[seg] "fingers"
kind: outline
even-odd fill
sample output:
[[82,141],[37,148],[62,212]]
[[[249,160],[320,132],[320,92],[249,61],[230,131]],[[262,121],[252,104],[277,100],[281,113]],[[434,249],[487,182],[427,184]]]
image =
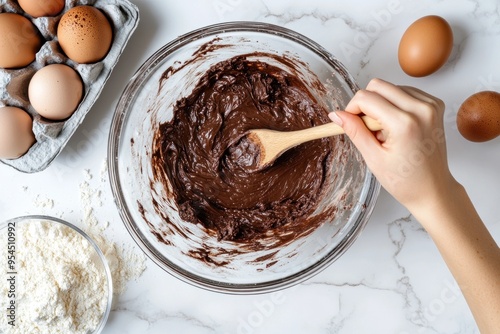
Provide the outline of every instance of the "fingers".
[[423,103],[434,106],[438,109],[442,106],[444,106],[443,102],[439,99],[421,90],[414,87],[404,86],[398,86],[377,78],[371,80],[367,86],[366,90],[376,93],[383,97],[399,109],[409,112],[418,112],[419,110],[418,106]]
[[[366,90],[376,93],[401,110],[410,112],[415,111],[415,106],[422,101],[419,97],[421,97],[417,94],[409,94],[410,89],[403,89],[400,87],[380,79],[372,79],[367,86]],[[424,97],[427,99],[429,97]]]
[[[419,131],[414,130],[424,124],[435,124],[436,115],[445,110],[442,101],[416,88],[395,85],[379,79],[372,79],[366,89],[358,91],[345,108],[345,112],[337,112],[331,115],[332,120],[342,126],[347,134],[366,159],[367,157],[380,155],[381,151],[390,146],[391,138],[410,137]],[[383,130],[374,133],[367,129],[358,115],[363,114],[370,116],[381,124]]]
[[378,93],[367,90],[359,90],[345,108],[345,111],[355,114],[363,113],[380,122],[383,128],[386,124],[390,122],[391,118],[396,117],[400,111],[398,108]]
[[367,161],[371,156],[377,156],[377,154],[381,148],[381,144],[371,131],[366,127],[360,117],[349,112],[338,111],[328,114],[331,120],[343,127],[346,134],[364,157]]
[[406,113],[414,114],[418,117],[431,113],[444,113],[444,103],[439,99],[431,95],[416,88],[404,86],[397,86],[388,82],[378,79],[372,79],[365,90],[358,91],[345,109],[345,110],[355,114],[363,113],[379,121],[384,129],[387,129],[399,122],[401,117],[406,116],[401,112]]
[[404,86],[400,86],[400,89],[404,91],[407,94],[413,97],[417,100],[424,104],[423,108],[429,106],[439,113],[443,113],[445,106],[443,101],[423,91],[413,87]]
[[439,99],[421,90],[414,87],[406,86],[398,86],[398,88],[402,90],[407,94],[415,98],[416,99],[427,103],[431,103],[435,102],[440,101]]

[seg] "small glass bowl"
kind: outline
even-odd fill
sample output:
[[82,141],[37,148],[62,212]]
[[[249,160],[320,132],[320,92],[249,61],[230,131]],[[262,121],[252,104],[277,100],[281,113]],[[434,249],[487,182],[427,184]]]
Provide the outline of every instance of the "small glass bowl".
[[[101,333],[105,326],[111,310],[113,297],[113,288],[111,272],[106,259],[103,253],[93,239],[83,231],[74,225],[58,218],[42,215],[27,215],[29,216],[24,216],[13,218],[7,221],[0,223],[0,232],[3,231],[8,230],[15,234],[21,224],[28,224],[44,222],[45,223],[56,224],[60,224],[72,230],[89,242],[89,243],[95,251],[95,256],[93,256],[91,260],[105,273],[106,281],[107,293],[105,297],[107,298],[106,306],[102,315],[100,322],[92,333],[93,334],[97,334]],[[0,240],[3,248],[0,252],[4,256],[5,256],[4,252],[7,252],[7,243],[4,248],[3,240]]]
[[[174,105],[181,98],[189,95],[201,77],[211,66],[235,56],[252,54],[251,58],[278,66],[301,77],[317,100],[327,110],[343,110],[359,87],[341,63],[321,46],[304,36],[285,28],[259,22],[229,22],[206,27],[181,36],[163,47],[154,54],[140,67],[123,92],[117,105],[111,128],[108,147],[109,170],[112,189],[119,212],[130,234],[144,252],[165,271],[186,282],[212,291],[236,294],[253,294],[274,291],[299,283],[319,272],[341,256],[357,237],[369,219],[381,186],[368,169],[362,157],[349,140],[345,138],[333,165],[335,177],[327,181],[327,195],[321,202],[315,214],[331,209],[334,204],[338,209],[334,218],[283,246],[273,247],[272,240],[258,251],[254,249],[246,251],[242,245],[234,242],[218,240],[200,226],[182,221],[163,185],[157,183],[152,176],[151,156],[153,136],[158,125],[172,119]],[[278,63],[269,55],[281,57],[294,66],[291,70],[287,64]]]

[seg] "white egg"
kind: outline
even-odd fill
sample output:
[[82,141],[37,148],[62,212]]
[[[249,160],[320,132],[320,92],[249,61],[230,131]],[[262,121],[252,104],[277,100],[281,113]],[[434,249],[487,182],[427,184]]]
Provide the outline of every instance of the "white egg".
[[29,84],[28,93],[30,102],[34,109],[42,116],[48,119],[57,121],[69,118],[77,108],[82,99],[84,91],[83,83],[79,75],[74,69],[69,66],[61,64],[53,64],[44,67],[35,73]]

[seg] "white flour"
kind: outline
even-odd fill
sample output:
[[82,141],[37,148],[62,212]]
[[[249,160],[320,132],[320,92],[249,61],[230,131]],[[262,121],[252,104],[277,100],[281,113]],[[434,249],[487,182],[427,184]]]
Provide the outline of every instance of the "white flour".
[[[17,295],[19,310],[17,314],[15,330],[7,324],[6,312],[0,312],[0,333],[25,334],[69,334],[92,333],[92,329],[96,327],[104,310],[106,299],[100,300],[101,296],[107,296],[107,291],[104,291],[103,278],[93,263],[84,260],[88,258],[85,252],[95,252],[87,241],[82,242],[70,231],[57,231],[50,229],[45,232],[58,235],[56,243],[42,237],[44,231],[23,231],[20,224],[17,230],[17,242],[18,260],[24,257],[22,270],[18,267],[18,292],[23,295]],[[112,203],[107,197],[107,163],[104,161],[98,178],[94,178],[89,170],[84,170],[83,179],[79,186],[82,218],[81,224],[77,223],[94,241],[105,256],[112,275],[114,301],[126,290],[128,282],[141,276],[146,268],[146,260],[145,255],[137,251],[133,244],[118,243],[108,236],[115,231],[105,231],[116,226],[122,228],[120,220],[110,226],[110,222],[96,217],[101,211],[107,211]],[[7,243],[4,235],[0,231],[0,294],[0,309],[5,310],[8,303],[6,278],[7,258]],[[42,195],[37,195],[33,201],[33,205],[42,209],[52,209],[55,205],[55,201]],[[40,254],[45,254],[46,260],[39,260]],[[64,252],[58,254],[57,249],[68,249]],[[77,306],[75,310],[69,312],[69,307]],[[26,307],[21,310],[21,301]],[[21,277],[25,283],[21,288]],[[64,219],[65,214],[59,214],[60,217]]]
[[[78,233],[66,226],[57,223],[38,221],[33,221],[29,224],[19,223],[16,227],[16,261],[17,265],[16,294],[15,298],[17,309],[15,327],[8,325],[6,317],[2,317],[0,324],[0,332],[18,334],[57,334],[61,333],[83,334],[92,333],[99,323],[106,308],[108,292],[104,268],[99,265],[97,253],[90,243]],[[2,269],[7,268],[7,244],[5,231],[3,231],[0,243],[2,247],[0,261]],[[7,287],[2,276],[2,301],[7,295]],[[2,309],[6,309],[7,305],[2,302]]]

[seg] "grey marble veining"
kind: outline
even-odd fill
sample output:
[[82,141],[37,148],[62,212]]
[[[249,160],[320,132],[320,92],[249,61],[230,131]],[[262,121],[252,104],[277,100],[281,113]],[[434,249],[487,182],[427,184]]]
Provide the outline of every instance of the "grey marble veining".
[[[450,167],[456,178],[463,183],[493,236],[500,242],[499,170],[500,166],[500,142],[498,138],[488,143],[475,144],[465,141],[456,130],[456,110],[467,96],[479,90],[491,89],[500,91],[500,67],[497,60],[500,50],[500,3],[496,0],[443,0],[439,1],[381,0],[332,1],[326,0],[293,1],[277,0],[246,1],[240,0],[208,0],[176,1],[132,0],[141,10],[141,22],[96,105],[77,133],[51,167],[40,174],[24,175],[0,165],[0,220],[25,214],[46,213],[77,221],[81,215],[80,200],[76,189],[83,178],[81,170],[88,169],[97,176],[106,157],[107,131],[116,102],[126,82],[145,59],[163,45],[183,33],[213,23],[237,20],[261,21],[281,25],[303,34],[322,45],[344,64],[362,87],[374,76],[400,84],[416,86],[442,98],[446,105],[445,123]],[[382,191],[372,218],[359,238],[345,254],[324,271],[295,287],[269,294],[250,296],[232,296],[205,291],[175,279],[148,260],[147,269],[141,277],[129,282],[126,292],[117,299],[103,334],[152,334],[175,333],[198,334],[275,334],[279,333],[398,334],[474,334],[479,333],[465,301],[433,242],[417,221],[388,194]],[[449,62],[439,71],[428,77],[416,79],[406,76],[397,64],[397,47],[403,32],[416,18],[435,13],[448,19],[455,33],[454,50]],[[134,243],[121,222],[108,186],[100,186],[102,206],[95,205],[97,219],[110,222],[110,234],[119,242],[134,247]],[[53,207],[40,207],[34,200],[36,196],[53,199]]]

